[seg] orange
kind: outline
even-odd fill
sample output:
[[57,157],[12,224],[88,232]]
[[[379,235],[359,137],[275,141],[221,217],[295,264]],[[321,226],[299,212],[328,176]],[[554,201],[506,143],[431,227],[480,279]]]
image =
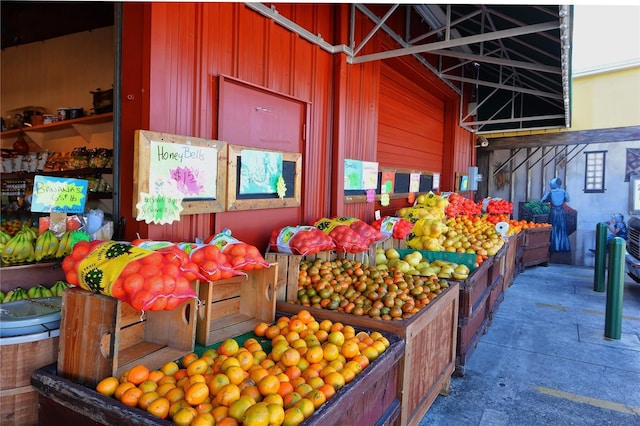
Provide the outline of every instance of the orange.
[[345,339],[347,339],[351,337],[354,337],[356,333],[354,327],[350,325],[345,325],[341,331],[345,337]]
[[289,348],[283,352],[280,362],[286,367],[296,366],[299,362],[301,357],[300,353],[294,348]]
[[240,366],[240,363],[238,359],[234,357],[227,357],[222,363],[220,366],[221,371],[225,371],[228,367],[233,366]]
[[331,330],[333,323],[331,320],[325,319],[321,321],[319,325],[319,329],[324,331],[328,332]]
[[214,396],[217,395],[221,388],[226,385],[230,384],[230,380],[229,377],[221,373],[216,374],[209,380],[208,385],[210,392],[210,394]]
[[159,386],[156,391],[161,397],[163,397],[171,390],[177,387],[175,383],[164,383],[160,385]]
[[272,339],[277,336],[280,335],[280,328],[276,325],[270,325],[265,331],[263,335],[269,339]]
[[264,402],[270,405],[270,404],[274,404],[278,405],[282,407],[284,403],[282,396],[278,394],[270,394],[266,396],[265,396],[262,402]]
[[177,382],[177,381],[175,377],[171,375],[172,376],[164,375],[158,382],[158,384],[159,386],[167,383],[176,384]]
[[319,376],[317,377],[313,377],[308,380],[307,379],[307,383],[314,389],[318,389],[321,386],[325,384],[324,380],[320,377]]
[[269,327],[269,324],[265,323],[266,322],[263,322],[256,324],[254,328],[254,332],[257,336],[262,337],[266,336],[266,331]]
[[224,374],[228,376],[231,383],[238,385],[244,381],[246,372],[239,366],[233,365],[224,370]]
[[188,376],[186,368],[182,368],[177,371],[177,372],[173,374],[173,377],[178,381],[183,378],[188,377]]
[[340,355],[340,350],[337,345],[334,344],[329,342],[325,342],[322,347],[324,356],[324,359],[328,361],[332,361],[338,358],[339,353]]
[[284,353],[291,348],[288,343],[284,342],[279,342],[273,346],[270,355],[271,359],[276,362],[280,361]]
[[213,409],[213,405],[210,403],[205,403],[207,402],[199,404],[195,407],[198,414],[211,413]]
[[305,419],[311,416],[315,410],[315,406],[314,406],[313,402],[306,398],[303,398],[295,404],[295,407],[299,407],[302,412],[305,418]]
[[269,373],[266,368],[265,368],[261,366],[257,366],[257,367],[249,371],[249,377],[255,382],[257,383],[263,378],[270,374]]
[[307,323],[306,322],[307,330],[308,330],[313,333],[317,332],[320,328],[320,323],[314,319]]
[[236,354],[235,358],[238,359],[240,367],[245,371],[248,371],[250,367],[254,366],[254,358],[251,352],[247,350],[241,350]]
[[272,403],[267,405],[267,407],[269,414],[269,425],[281,425],[284,421],[285,411],[282,405]]
[[306,370],[302,372],[301,377],[305,379],[306,382],[309,382],[310,379],[317,377],[319,377],[319,371],[313,368],[307,368]]
[[227,417],[228,417],[228,407],[224,406],[218,406],[214,408],[211,412],[217,425],[220,420],[221,420]]
[[284,419],[282,425],[285,426],[296,426],[300,424],[305,418],[303,412],[297,407],[292,407],[285,410]]
[[306,327],[305,323],[300,320],[301,319],[295,318],[289,322],[289,330],[298,333],[298,334],[303,331]]
[[209,389],[206,383],[200,382],[196,382],[198,383],[191,384],[188,389],[185,393],[185,399],[190,405],[194,406],[204,402],[209,396]]
[[311,401],[316,409],[320,407],[327,399],[324,393],[317,389],[312,389],[306,396],[305,394],[305,398]]
[[336,345],[336,346],[340,346],[345,342],[345,338],[344,334],[340,331],[331,331],[328,336],[328,341]]
[[356,375],[360,373],[362,370],[360,363],[354,360],[351,360],[346,363],[344,368],[352,370]]
[[309,347],[305,355],[305,359],[311,364],[318,363],[324,358],[324,352],[321,346],[312,346],[314,347]]
[[231,338],[224,340],[217,350],[218,353],[224,355],[231,356],[235,355],[238,351],[239,349],[239,345],[237,341]]
[[211,414],[209,413],[199,413],[192,421],[189,426],[214,426],[215,424],[215,420]]
[[340,348],[340,352],[346,359],[350,359],[354,357],[359,354],[360,354],[360,350],[358,344],[354,341],[350,340],[345,342],[344,342],[342,346]]
[[96,391],[102,394],[110,397],[114,395],[116,389],[120,383],[116,377],[111,376],[101,380],[96,387]]
[[140,398],[143,394],[142,390],[136,387],[134,387],[125,391],[123,395],[121,396],[120,401],[126,405],[132,407],[136,407]]
[[195,353],[189,353],[185,355],[184,355],[181,362],[183,368],[187,368],[190,363],[198,359],[199,358],[197,354]]
[[367,347],[361,350],[362,355],[364,355],[370,362],[375,360],[379,355],[378,351],[372,346],[367,346]]
[[296,403],[302,399],[302,395],[294,391],[289,393],[284,396],[283,395],[284,406],[285,408],[289,408],[294,407]]
[[179,401],[185,398],[185,393],[184,388],[180,387],[180,388],[176,387],[175,388],[168,390],[163,396],[167,399],[172,403]]
[[257,402],[261,401],[263,397],[258,388],[257,385],[252,385],[254,386],[249,386],[241,390],[241,396],[246,395],[251,397]]
[[148,380],[150,380],[156,383],[158,383],[165,375],[162,371],[158,370],[155,370],[150,372]]
[[215,397],[214,401],[220,405],[224,405],[228,407],[235,401],[240,398],[240,390],[238,386],[232,383],[223,386]]
[[256,365],[260,364],[263,360],[267,359],[268,355],[267,354],[264,350],[261,349],[254,352],[252,352],[253,356],[254,364]]
[[187,374],[188,376],[192,376],[196,374],[204,374],[206,371],[208,367],[207,361],[202,359],[198,359],[193,361],[187,366]]
[[[344,324],[340,322],[335,322],[331,325],[330,330],[331,331],[340,331],[344,328]],[[327,331],[329,331],[328,329]]]
[[282,333],[285,337],[287,342],[290,344],[296,340],[300,340],[301,339],[299,333],[294,331],[290,331],[286,333]]
[[290,393],[294,391],[294,385],[289,382],[284,381],[286,382],[281,382],[279,383],[279,387],[276,392],[279,395],[283,397]]
[[294,391],[298,393],[302,396],[305,397],[313,388],[308,383],[304,382],[305,383],[301,383],[296,386],[295,387]]
[[301,377],[302,372],[300,368],[296,365],[291,365],[293,366],[289,366],[284,370],[284,374],[288,376],[290,378],[288,379],[293,379]]
[[257,384],[258,388],[263,396],[274,393],[278,393],[280,386],[280,380],[276,376],[272,375],[268,375],[260,380]]
[[128,371],[127,376],[127,381],[137,385],[148,379],[150,372],[146,366],[140,364],[133,367]]
[[176,424],[180,426],[189,426],[194,419],[197,415],[197,411],[192,407],[185,407],[180,409],[177,413],[173,415],[171,420]]
[[268,426],[270,421],[270,412],[266,403],[259,402],[253,405],[246,410],[245,415],[243,421],[243,426]]
[[166,398],[160,397],[150,403],[147,408],[147,412],[157,417],[162,418],[166,418],[169,412],[170,402]]
[[311,313],[308,310],[304,309],[299,311],[296,315],[297,319],[298,319],[304,324],[308,324],[309,322],[314,320],[314,318]]
[[124,382],[119,384],[116,388],[114,392],[114,397],[119,400],[120,400],[124,393],[128,390],[136,387],[133,383],[129,382]]
[[358,362],[363,370],[365,368],[370,364],[369,358],[362,354],[361,354],[353,358],[353,360]]
[[314,334],[320,343],[322,343],[326,341],[328,337],[328,332],[325,330],[321,329],[317,331]]
[[143,393],[138,400],[138,407],[146,411],[150,404],[154,401],[160,397],[157,392],[153,391]]
[[239,424],[236,420],[230,417],[226,417],[222,419],[221,419],[216,422],[216,426],[238,426]]
[[325,383],[330,385],[334,387],[336,391],[343,387],[344,386],[346,382],[344,377],[341,373],[337,372],[330,372],[324,379]]
[[229,416],[235,419],[239,422],[243,421],[246,410],[257,402],[250,396],[245,395],[241,396],[229,406]]
[[346,368],[342,370],[341,369],[340,374],[344,377],[345,383],[349,383],[350,382],[355,378],[356,374],[352,369],[351,369]]
[[327,399],[331,398],[336,393],[336,389],[332,385],[325,383],[325,384],[318,388],[318,390],[324,394],[326,398]]

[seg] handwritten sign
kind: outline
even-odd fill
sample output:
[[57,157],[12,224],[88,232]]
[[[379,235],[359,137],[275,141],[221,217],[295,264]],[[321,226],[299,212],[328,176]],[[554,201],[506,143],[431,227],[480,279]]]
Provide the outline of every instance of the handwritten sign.
[[381,174],[381,194],[389,194],[393,193],[394,188],[395,172],[389,171],[383,171]]
[[31,208],[31,212],[39,212],[84,213],[87,196],[88,181],[80,179],[53,177],[36,175],[34,179],[34,187]]
[[420,173],[411,173],[410,176],[409,192],[417,192],[419,191],[420,183]]
[[240,182],[239,194],[272,194],[277,192],[277,186],[278,178],[282,175],[283,163],[283,153],[253,150],[243,150],[241,157]]
[[378,162],[370,162],[362,161],[362,189],[366,190],[371,189],[375,190],[377,186],[378,182]]
[[213,147],[185,144],[178,144],[155,141],[151,140],[150,145],[149,194],[154,195],[166,193],[168,187],[170,192],[178,191],[187,199],[216,199],[218,150]]
[[362,189],[362,162],[360,161],[349,159],[344,159],[344,190],[357,190]]
[[435,190],[436,190],[440,188],[440,173],[435,173],[433,174],[433,178],[432,189]]
[[169,224],[180,219],[180,213],[183,209],[182,204],[182,198],[177,197],[166,194],[156,194],[140,193],[139,201],[136,205],[138,214],[136,220],[140,221],[144,220],[147,224],[151,223],[158,224]]

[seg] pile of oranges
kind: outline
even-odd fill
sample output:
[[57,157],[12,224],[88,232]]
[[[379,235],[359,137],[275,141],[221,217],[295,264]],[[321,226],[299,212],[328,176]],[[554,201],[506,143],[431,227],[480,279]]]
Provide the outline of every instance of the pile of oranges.
[[241,425],[252,426],[292,426],[300,424],[356,376],[390,346],[389,340],[377,331],[357,332],[352,326],[328,320],[317,321],[306,309],[290,317],[280,317],[274,324],[260,323],[253,328],[257,337],[270,340],[271,351],[267,354],[258,338],[249,338],[241,345],[234,339],[227,339],[216,349],[207,349],[200,357],[194,353],[187,354],[181,360],[168,362],[158,370],[151,371],[143,365],[137,365],[118,377],[108,377],[99,382],[95,389],[100,393],[112,397],[129,406],[143,409],[157,417],[170,419],[178,425],[207,426]]

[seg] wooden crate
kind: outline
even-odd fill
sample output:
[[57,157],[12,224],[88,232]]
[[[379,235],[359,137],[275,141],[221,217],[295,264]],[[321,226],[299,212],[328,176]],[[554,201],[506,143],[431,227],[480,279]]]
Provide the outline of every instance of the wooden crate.
[[275,315],[276,290],[278,271],[278,264],[271,264],[270,268],[258,269],[249,271],[246,276],[239,276],[213,282],[201,282],[199,286],[199,297],[201,304],[198,310],[196,333],[196,340],[200,345],[207,346],[245,333],[253,330],[256,324],[262,322],[273,323]]
[[[385,335],[391,343],[387,350],[358,375],[304,421],[304,426],[347,425],[369,426],[374,425],[390,425],[399,426],[400,404],[399,398],[398,379],[400,372],[400,363],[404,355],[404,341],[393,335]],[[55,426],[60,424],[60,419],[65,419],[65,424],[86,425],[126,425],[130,426],[147,425],[173,425],[172,421],[160,419],[138,408],[128,406],[114,399],[97,393],[94,389],[59,376],[56,372],[54,364],[34,371],[32,378],[33,385],[38,393],[40,426]]]
[[549,227],[535,228],[530,228],[526,229],[525,234],[524,247],[532,247],[530,246],[538,247],[541,243],[550,243],[550,238],[552,227],[548,226]]
[[460,315],[458,319],[457,336],[457,353],[462,353],[469,345],[474,336],[475,336],[483,321],[487,317],[488,311],[488,302],[491,290],[490,288],[486,288],[482,295],[481,299],[476,303],[470,316],[464,317]]
[[467,346],[463,348],[457,353],[456,358],[456,362],[455,369],[453,374],[458,377],[463,377],[464,375],[466,364],[472,353],[477,346],[477,344],[481,336],[486,332],[488,325],[489,320],[486,316],[477,328],[475,334],[471,338]]
[[500,250],[496,254],[493,258],[491,263],[488,281],[489,284],[493,283],[499,277],[505,275],[506,261],[506,255],[508,248],[508,242],[506,242]]
[[544,264],[548,264],[549,260],[549,252],[550,242],[546,242],[540,243],[533,245],[525,246],[522,255],[522,266],[526,267]]
[[27,426],[38,424],[37,407],[38,401],[37,392],[30,382],[33,371],[37,369],[55,362],[57,358],[59,341],[58,330],[16,338],[11,337],[0,339],[0,365],[1,369],[0,392],[0,424],[5,425]]
[[451,281],[451,286],[409,320],[385,321],[333,311],[301,306],[296,304],[277,301],[277,310],[285,312],[294,313],[304,308],[309,310],[314,316],[341,322],[366,329],[379,330],[398,335],[405,340],[405,353],[400,365],[399,387],[402,393],[400,425],[417,425],[441,391],[448,392],[450,381],[455,365],[459,294],[459,284]]
[[489,290],[489,295],[487,311],[488,313],[492,311],[498,299],[504,292],[503,284],[504,278],[503,276],[499,276],[492,284]]
[[306,256],[271,252],[266,253],[264,257],[267,262],[277,264],[277,271],[276,300],[281,301],[286,301],[295,302],[297,299],[298,285],[298,278],[301,260],[314,260],[318,258],[325,260],[332,260],[335,256],[334,252],[326,251],[315,254]]
[[503,283],[504,291],[512,284],[514,277],[516,273],[516,263],[517,241],[518,237],[516,233],[508,238],[507,247],[507,251],[505,257],[505,270]]
[[491,326],[501,303],[503,302],[505,297],[505,293],[501,292],[498,296],[492,307],[489,311],[488,316],[488,320],[487,327]]
[[[63,293],[60,332],[60,343],[57,366],[60,375],[76,382],[94,386],[103,378],[109,376],[118,376],[137,364],[143,364],[152,369],[160,368],[166,362],[177,359],[194,350],[196,326],[196,298],[190,298],[171,311],[143,312],[133,309],[130,305],[112,297],[97,294],[78,288],[70,288]],[[197,293],[198,282],[193,282],[192,286]]]
[[470,317],[474,308],[483,296],[485,291],[490,286],[490,274],[492,267],[492,260],[489,258],[483,262],[480,266],[473,271],[466,280],[460,282],[459,312],[459,317]]

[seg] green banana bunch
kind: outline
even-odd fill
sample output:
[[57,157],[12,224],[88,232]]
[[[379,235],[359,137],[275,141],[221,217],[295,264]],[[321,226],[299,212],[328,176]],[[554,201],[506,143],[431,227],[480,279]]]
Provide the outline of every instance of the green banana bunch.
[[51,230],[46,230],[36,239],[34,251],[35,251],[35,260],[40,261],[44,259],[53,258],[56,256],[60,241]]
[[25,299],[29,298],[26,291],[22,288],[21,287],[17,287],[17,288],[8,292],[5,296],[2,303],[6,303]]
[[3,303],[3,301],[6,295],[4,292],[0,291],[0,303]]
[[70,286],[67,282],[63,281],[57,281],[51,288],[52,296],[55,297],[61,297],[63,292],[65,289],[70,287]]
[[0,243],[5,244],[11,239],[11,236],[3,231],[1,229],[0,232]]
[[38,236],[35,230],[29,226],[25,225],[23,225],[22,232],[24,232],[26,237],[32,241],[37,239]]
[[41,285],[37,285],[32,287],[27,290],[27,294],[29,298],[37,298],[42,296],[40,296],[41,292]]
[[33,262],[35,259],[35,254],[33,240],[31,238],[31,234],[24,230],[19,232],[6,243],[1,255],[2,261],[8,264],[15,264],[27,262]]

